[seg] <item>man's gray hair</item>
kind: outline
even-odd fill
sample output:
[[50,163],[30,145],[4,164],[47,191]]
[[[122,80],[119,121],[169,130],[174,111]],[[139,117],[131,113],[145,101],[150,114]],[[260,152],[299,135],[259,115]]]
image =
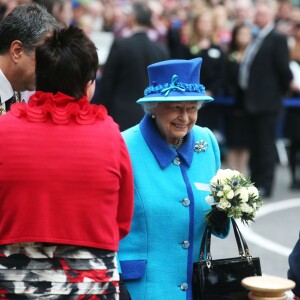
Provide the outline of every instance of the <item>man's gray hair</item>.
[[33,3],[32,4],[20,5],[13,9],[0,23],[0,55],[7,53],[10,48],[13,41],[19,40],[22,44],[24,51],[28,53],[34,50],[38,44],[47,33],[56,30],[60,29],[60,25],[51,14],[48,13],[46,9],[37,4]]

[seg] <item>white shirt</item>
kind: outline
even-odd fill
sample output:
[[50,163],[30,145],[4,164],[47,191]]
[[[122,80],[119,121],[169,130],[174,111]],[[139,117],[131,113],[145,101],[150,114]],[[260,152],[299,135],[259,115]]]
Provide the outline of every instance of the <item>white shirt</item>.
[[10,83],[3,73],[1,69],[0,70],[0,90],[1,104],[3,104],[9,99],[12,97],[13,97],[14,93],[13,89]]

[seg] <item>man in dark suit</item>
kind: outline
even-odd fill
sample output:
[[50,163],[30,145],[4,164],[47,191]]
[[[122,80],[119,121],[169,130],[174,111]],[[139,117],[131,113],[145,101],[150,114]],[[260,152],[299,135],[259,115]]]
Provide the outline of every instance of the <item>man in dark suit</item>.
[[275,0],[261,0],[257,2],[254,21],[258,29],[257,35],[253,41],[247,48],[244,60],[241,66],[240,71],[239,84],[243,91],[243,98],[245,109],[249,116],[252,128],[250,137],[251,147],[250,171],[251,177],[263,196],[267,197],[271,196],[275,169],[277,159],[276,142],[276,132],[278,117],[282,107],[282,99],[284,94],[288,89],[292,82],[292,74],[289,68],[289,55],[287,41],[285,36],[276,31],[274,22],[277,10]]
[[287,274],[288,279],[289,279],[293,280],[296,284],[295,288],[292,290],[294,294],[293,300],[300,300],[300,235],[299,238],[288,258],[289,268]]
[[168,59],[169,57],[168,51],[159,44],[149,39],[147,35],[147,30],[151,25],[151,12],[147,5],[143,3],[135,3],[133,6],[133,13],[132,17],[133,27],[133,33],[131,37],[120,39],[116,39],[113,44],[103,69],[103,73],[99,85],[99,95],[97,99],[93,99],[93,103],[100,103],[105,105],[109,113],[120,126],[120,130],[124,130],[139,123],[144,114],[143,110],[135,102],[144,95],[144,90],[148,85],[147,66],[156,62]]
[[59,25],[53,17],[43,8],[35,4],[18,6],[1,21],[0,26],[0,95],[1,99],[0,106],[0,114],[4,113],[10,109],[11,102],[16,101],[14,97],[14,92],[31,91],[35,90],[35,49],[38,43],[42,41],[46,34],[59,27]]

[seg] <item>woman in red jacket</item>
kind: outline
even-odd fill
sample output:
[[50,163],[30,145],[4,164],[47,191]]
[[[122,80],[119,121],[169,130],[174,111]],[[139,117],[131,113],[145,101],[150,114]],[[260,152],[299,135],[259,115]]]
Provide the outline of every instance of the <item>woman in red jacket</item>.
[[56,32],[36,49],[36,80],[37,92],[31,96],[28,105],[23,102],[14,104],[10,112],[0,117],[0,213],[0,298],[11,299],[96,299],[114,300],[118,298],[118,283],[119,279],[116,257],[119,241],[129,232],[132,215],[133,201],[133,184],[131,164],[127,150],[116,123],[107,114],[106,109],[102,106],[91,105],[88,101],[93,94],[98,62],[96,47],[80,29],[73,27]]

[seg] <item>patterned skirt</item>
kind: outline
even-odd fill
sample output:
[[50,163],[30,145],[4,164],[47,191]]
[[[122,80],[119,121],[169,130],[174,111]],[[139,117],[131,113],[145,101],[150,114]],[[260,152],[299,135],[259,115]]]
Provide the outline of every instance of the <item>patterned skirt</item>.
[[5,299],[38,299],[93,300],[119,300],[119,277],[116,259],[116,252],[93,248],[64,245],[57,245],[42,243],[23,243],[19,244],[5,245],[0,246],[0,300]]

